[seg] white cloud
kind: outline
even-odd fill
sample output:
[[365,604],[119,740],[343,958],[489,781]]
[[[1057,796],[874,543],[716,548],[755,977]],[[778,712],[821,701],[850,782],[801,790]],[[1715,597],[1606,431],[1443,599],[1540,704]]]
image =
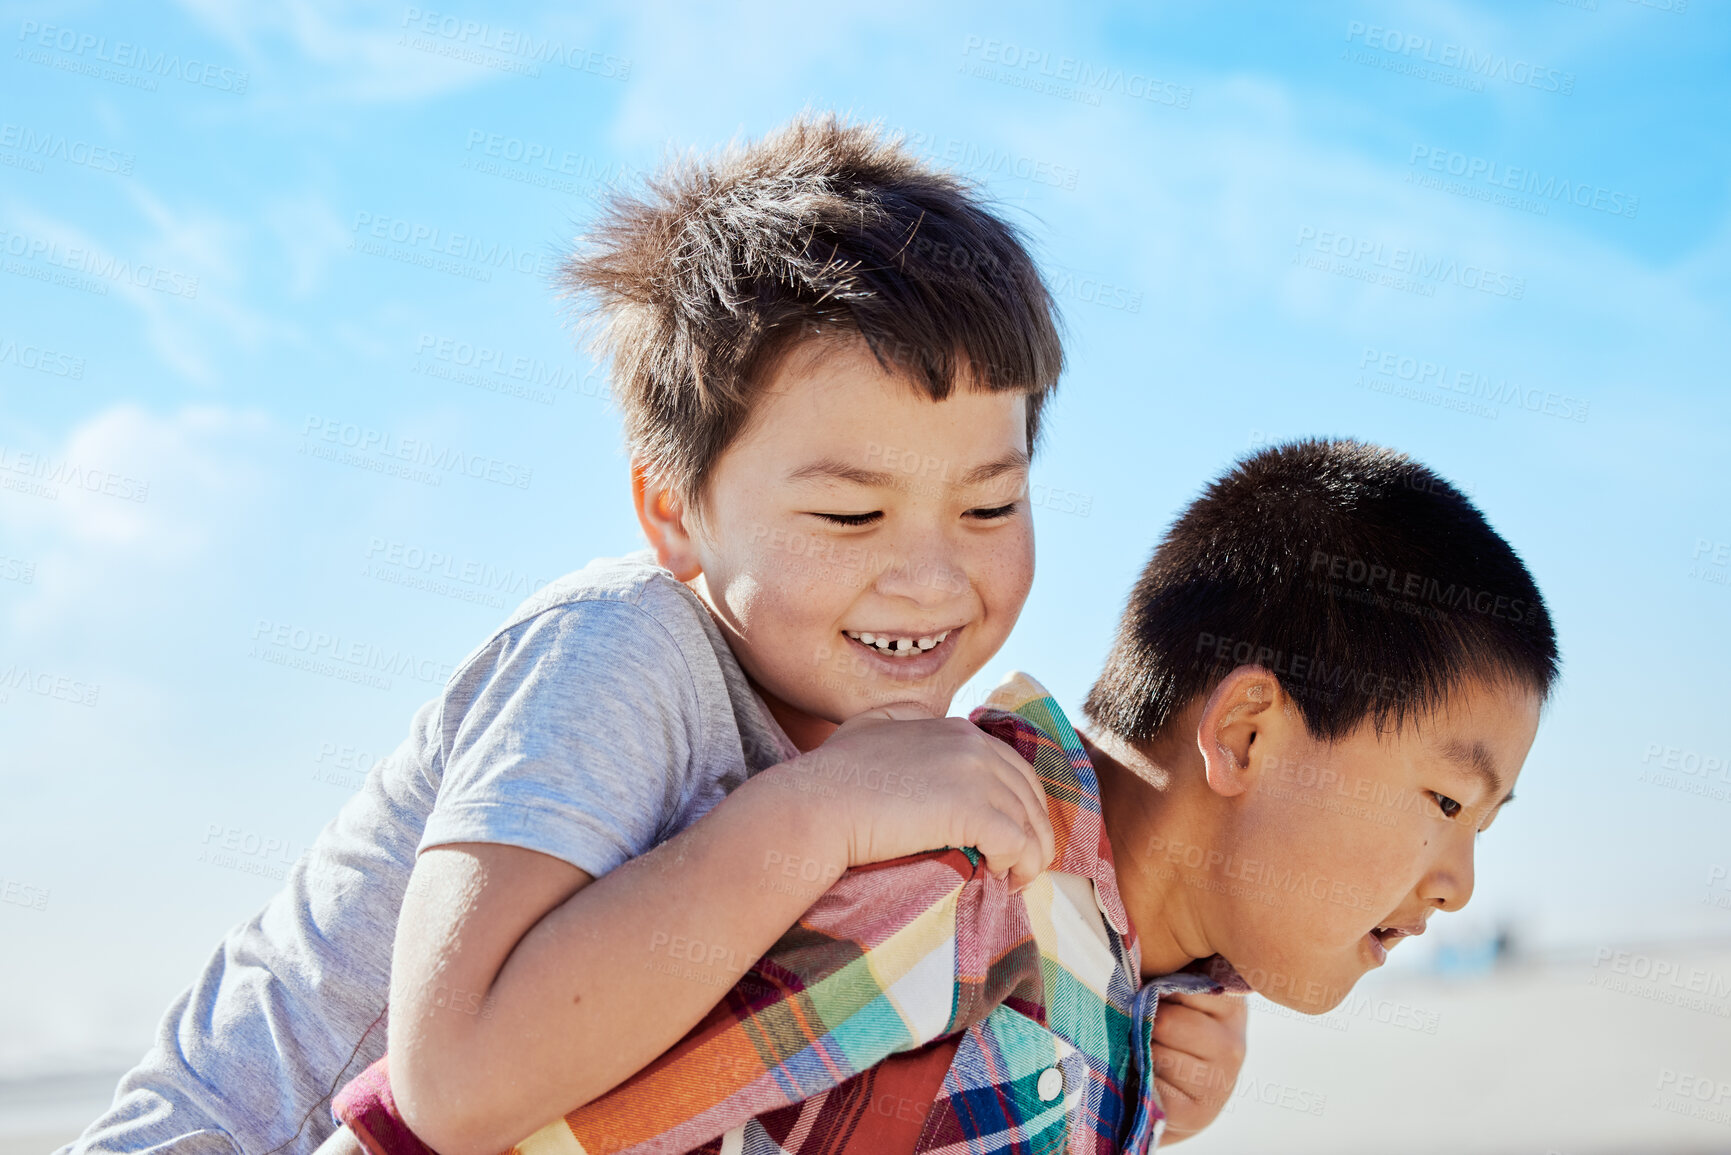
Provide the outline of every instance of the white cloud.
[[309,192],[275,198],[264,207],[263,218],[281,249],[290,274],[285,290],[294,299],[309,299],[322,287],[326,270],[343,253],[351,235],[340,216],[323,196]]
[[8,626],[17,634],[45,632],[75,613],[88,613],[94,597],[116,610],[115,594],[148,612],[152,592],[204,563],[215,543],[227,548],[268,497],[274,482],[257,463],[271,433],[270,421],[260,414],[210,406],[189,406],[169,415],[156,415],[133,403],[107,407],[73,429],[60,445],[46,445],[11,430],[0,442],[0,478],[34,483],[35,492],[0,491],[0,537],[8,543],[7,552],[35,565],[35,581],[16,589]]
[[[234,284],[233,265],[226,251],[238,245],[238,231],[217,218],[177,219],[141,189],[134,198],[158,227],[158,234],[119,251],[78,225],[27,206],[13,206],[8,215],[22,232],[53,245],[64,260],[76,249],[89,256],[72,270],[107,285],[109,295],[128,304],[142,316],[147,341],[166,364],[193,382],[211,385],[217,378],[209,344],[220,333],[245,339],[257,337],[268,326],[262,316],[240,305],[221,290]],[[136,285],[130,272],[147,281]]]
[[[279,98],[286,108],[331,102],[413,102],[499,80],[511,80],[511,75],[447,56],[421,51],[403,43],[412,6],[394,3],[357,4],[315,0],[294,0],[273,4],[256,4],[241,0],[180,0],[181,6],[242,56],[252,71],[267,78],[278,68],[280,48],[287,47],[300,60],[288,62],[295,73],[291,97],[274,98],[272,85],[253,83],[251,100],[267,103]],[[464,17],[479,20],[486,15],[484,5],[477,4]],[[311,64],[314,75],[309,77],[304,66]]]

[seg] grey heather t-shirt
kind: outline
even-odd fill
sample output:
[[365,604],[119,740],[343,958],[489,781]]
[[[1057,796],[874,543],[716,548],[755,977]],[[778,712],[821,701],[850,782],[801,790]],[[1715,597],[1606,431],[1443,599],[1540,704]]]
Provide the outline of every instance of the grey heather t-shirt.
[[151,1051],[120,1083],[112,1107],[62,1152],[306,1153],[330,1134],[329,1096],[385,1052],[390,956],[402,898],[419,849],[456,842],[506,843],[556,856],[598,877],[683,830],[753,773],[796,754],[757,697],[701,601],[646,553],[596,562],[547,586],[518,608],[501,629],[459,666],[441,694],[416,712],[408,739],[380,764],[291,870],[285,887],[254,917],[228,933],[194,984],[168,1008]]

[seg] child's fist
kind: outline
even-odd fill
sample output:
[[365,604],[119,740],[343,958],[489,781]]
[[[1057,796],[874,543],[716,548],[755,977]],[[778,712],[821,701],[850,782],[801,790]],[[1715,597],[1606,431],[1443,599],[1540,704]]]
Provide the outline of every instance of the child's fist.
[[1248,1014],[1246,1001],[1239,995],[1180,994],[1161,995],[1153,1026],[1155,1084],[1168,1117],[1164,1143],[1176,1142],[1206,1128],[1220,1113],[1230,1098],[1245,1056]]
[[1049,866],[1056,851],[1044,790],[1033,768],[1010,747],[962,718],[934,718],[917,703],[901,703],[868,711],[845,722],[818,748],[756,776],[789,784],[830,812],[848,868],[949,846],[978,848],[990,872],[1007,875],[1013,891],[1023,888]]

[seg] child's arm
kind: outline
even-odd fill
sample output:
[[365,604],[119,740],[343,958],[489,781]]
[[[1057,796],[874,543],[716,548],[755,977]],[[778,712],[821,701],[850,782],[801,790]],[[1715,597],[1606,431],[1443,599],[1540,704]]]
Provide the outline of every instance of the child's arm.
[[[991,1031],[1001,999],[1031,982],[1039,990],[1051,981],[1041,952],[1025,950],[1030,920],[1066,933],[1052,918],[1056,893],[1036,888],[1042,914],[1010,914],[1021,901],[958,850],[918,854],[845,874],[683,1040],[624,1083],[523,1140],[517,1149],[641,1152],[691,1149],[754,1119],[772,1136],[815,1126],[814,1137],[842,1117],[864,1149],[905,1150],[911,1136],[870,1113],[858,1114],[858,1095],[877,1096],[885,1078],[910,1103],[929,1103],[924,1125],[964,1139],[978,1128],[998,1130],[1005,1115],[976,1109],[982,1095],[1031,1128],[1021,1139],[1044,1150],[1072,1127],[1094,1127],[1096,1141],[1110,1141],[1126,1123],[1085,1096],[1060,1118],[1010,1087],[1028,1071],[1055,1065],[1059,1049],[1043,1052],[1038,1033],[1015,1027],[1015,1013]],[[1174,1141],[1204,1127],[1224,1103],[1243,1056],[1244,1004],[1188,992],[1242,990],[1242,981],[1220,964],[1167,984],[1152,1024],[1152,1068],[1159,1087],[1117,1088],[1103,1056],[1083,1080],[1091,1094],[1123,1096],[1136,1112],[1135,1132],[1148,1139],[1144,1107],[1157,1113]],[[343,1090],[334,1109],[362,1138],[370,1155],[432,1155],[393,1103],[391,1074],[382,1060]],[[1001,1055],[986,1071],[977,1052],[954,1089],[956,1042],[946,1051],[926,1046],[980,1029],[979,1052]],[[1058,1015],[1066,1031],[1088,1030],[1091,1017],[1109,1032],[1111,1017],[1084,997],[1067,999]],[[1050,743],[1035,746],[1042,776],[1062,780],[1064,752]],[[1198,1109],[1173,1084],[1197,1080],[1222,1092]],[[846,1098],[868,1066],[877,1080]]]
[[818,750],[755,776],[687,830],[598,880],[558,859],[516,847],[478,843],[437,846],[420,855],[399,918],[391,987],[390,1065],[395,1096],[407,1123],[442,1155],[492,1155],[618,1084],[680,1039],[846,868],[947,845],[977,847],[993,872],[1009,871],[1012,886],[1029,882],[1052,859],[1052,832],[1037,778],[1016,753],[961,719],[892,720],[880,714],[852,720]]
[[[1040,982],[1041,956],[1023,948],[1028,919],[1003,916],[1021,901],[963,850],[928,852],[847,872],[684,1038],[627,1081],[523,1138],[515,1150],[572,1150],[571,1137],[586,1151],[628,1152],[690,1150],[749,1120],[834,1090],[886,1060],[960,1033],[988,1016],[1007,993]],[[387,1057],[343,1088],[332,1108],[370,1155],[433,1155],[436,1150],[403,1116],[396,1075]],[[347,1138],[323,1155],[354,1155]],[[1018,1036],[1018,1061],[1028,1060],[1028,1041]],[[852,1125],[869,1129],[875,1120],[865,1117]]]

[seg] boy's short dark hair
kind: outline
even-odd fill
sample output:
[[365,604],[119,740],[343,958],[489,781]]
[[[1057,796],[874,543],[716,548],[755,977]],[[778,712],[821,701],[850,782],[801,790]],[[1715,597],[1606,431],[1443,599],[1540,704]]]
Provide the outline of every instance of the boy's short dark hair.
[[1463,680],[1476,676],[1527,685],[1545,698],[1558,675],[1555,634],[1540,593],[1521,560],[1460,491],[1421,464],[1396,451],[1352,440],[1303,440],[1266,449],[1239,462],[1194,501],[1163,538],[1130,596],[1108,659],[1083,708],[1094,723],[1129,741],[1146,741],[1235,667],[1255,663],[1271,670],[1295,702],[1310,733],[1324,741],[1344,737],[1369,718],[1380,733],[1440,705]]
[[803,116],[759,141],[672,163],[636,193],[620,192],[561,268],[566,290],[593,310],[601,350],[612,357],[613,391],[623,410],[628,445],[662,482],[697,502],[710,467],[745,424],[755,386],[800,339],[862,336],[880,363],[939,401],[956,386],[1026,392],[1029,448],[1038,434],[1040,412],[1063,367],[1055,304],[1017,230],[987,210],[978,192],[963,179],[930,166],[873,127],[828,116]]

